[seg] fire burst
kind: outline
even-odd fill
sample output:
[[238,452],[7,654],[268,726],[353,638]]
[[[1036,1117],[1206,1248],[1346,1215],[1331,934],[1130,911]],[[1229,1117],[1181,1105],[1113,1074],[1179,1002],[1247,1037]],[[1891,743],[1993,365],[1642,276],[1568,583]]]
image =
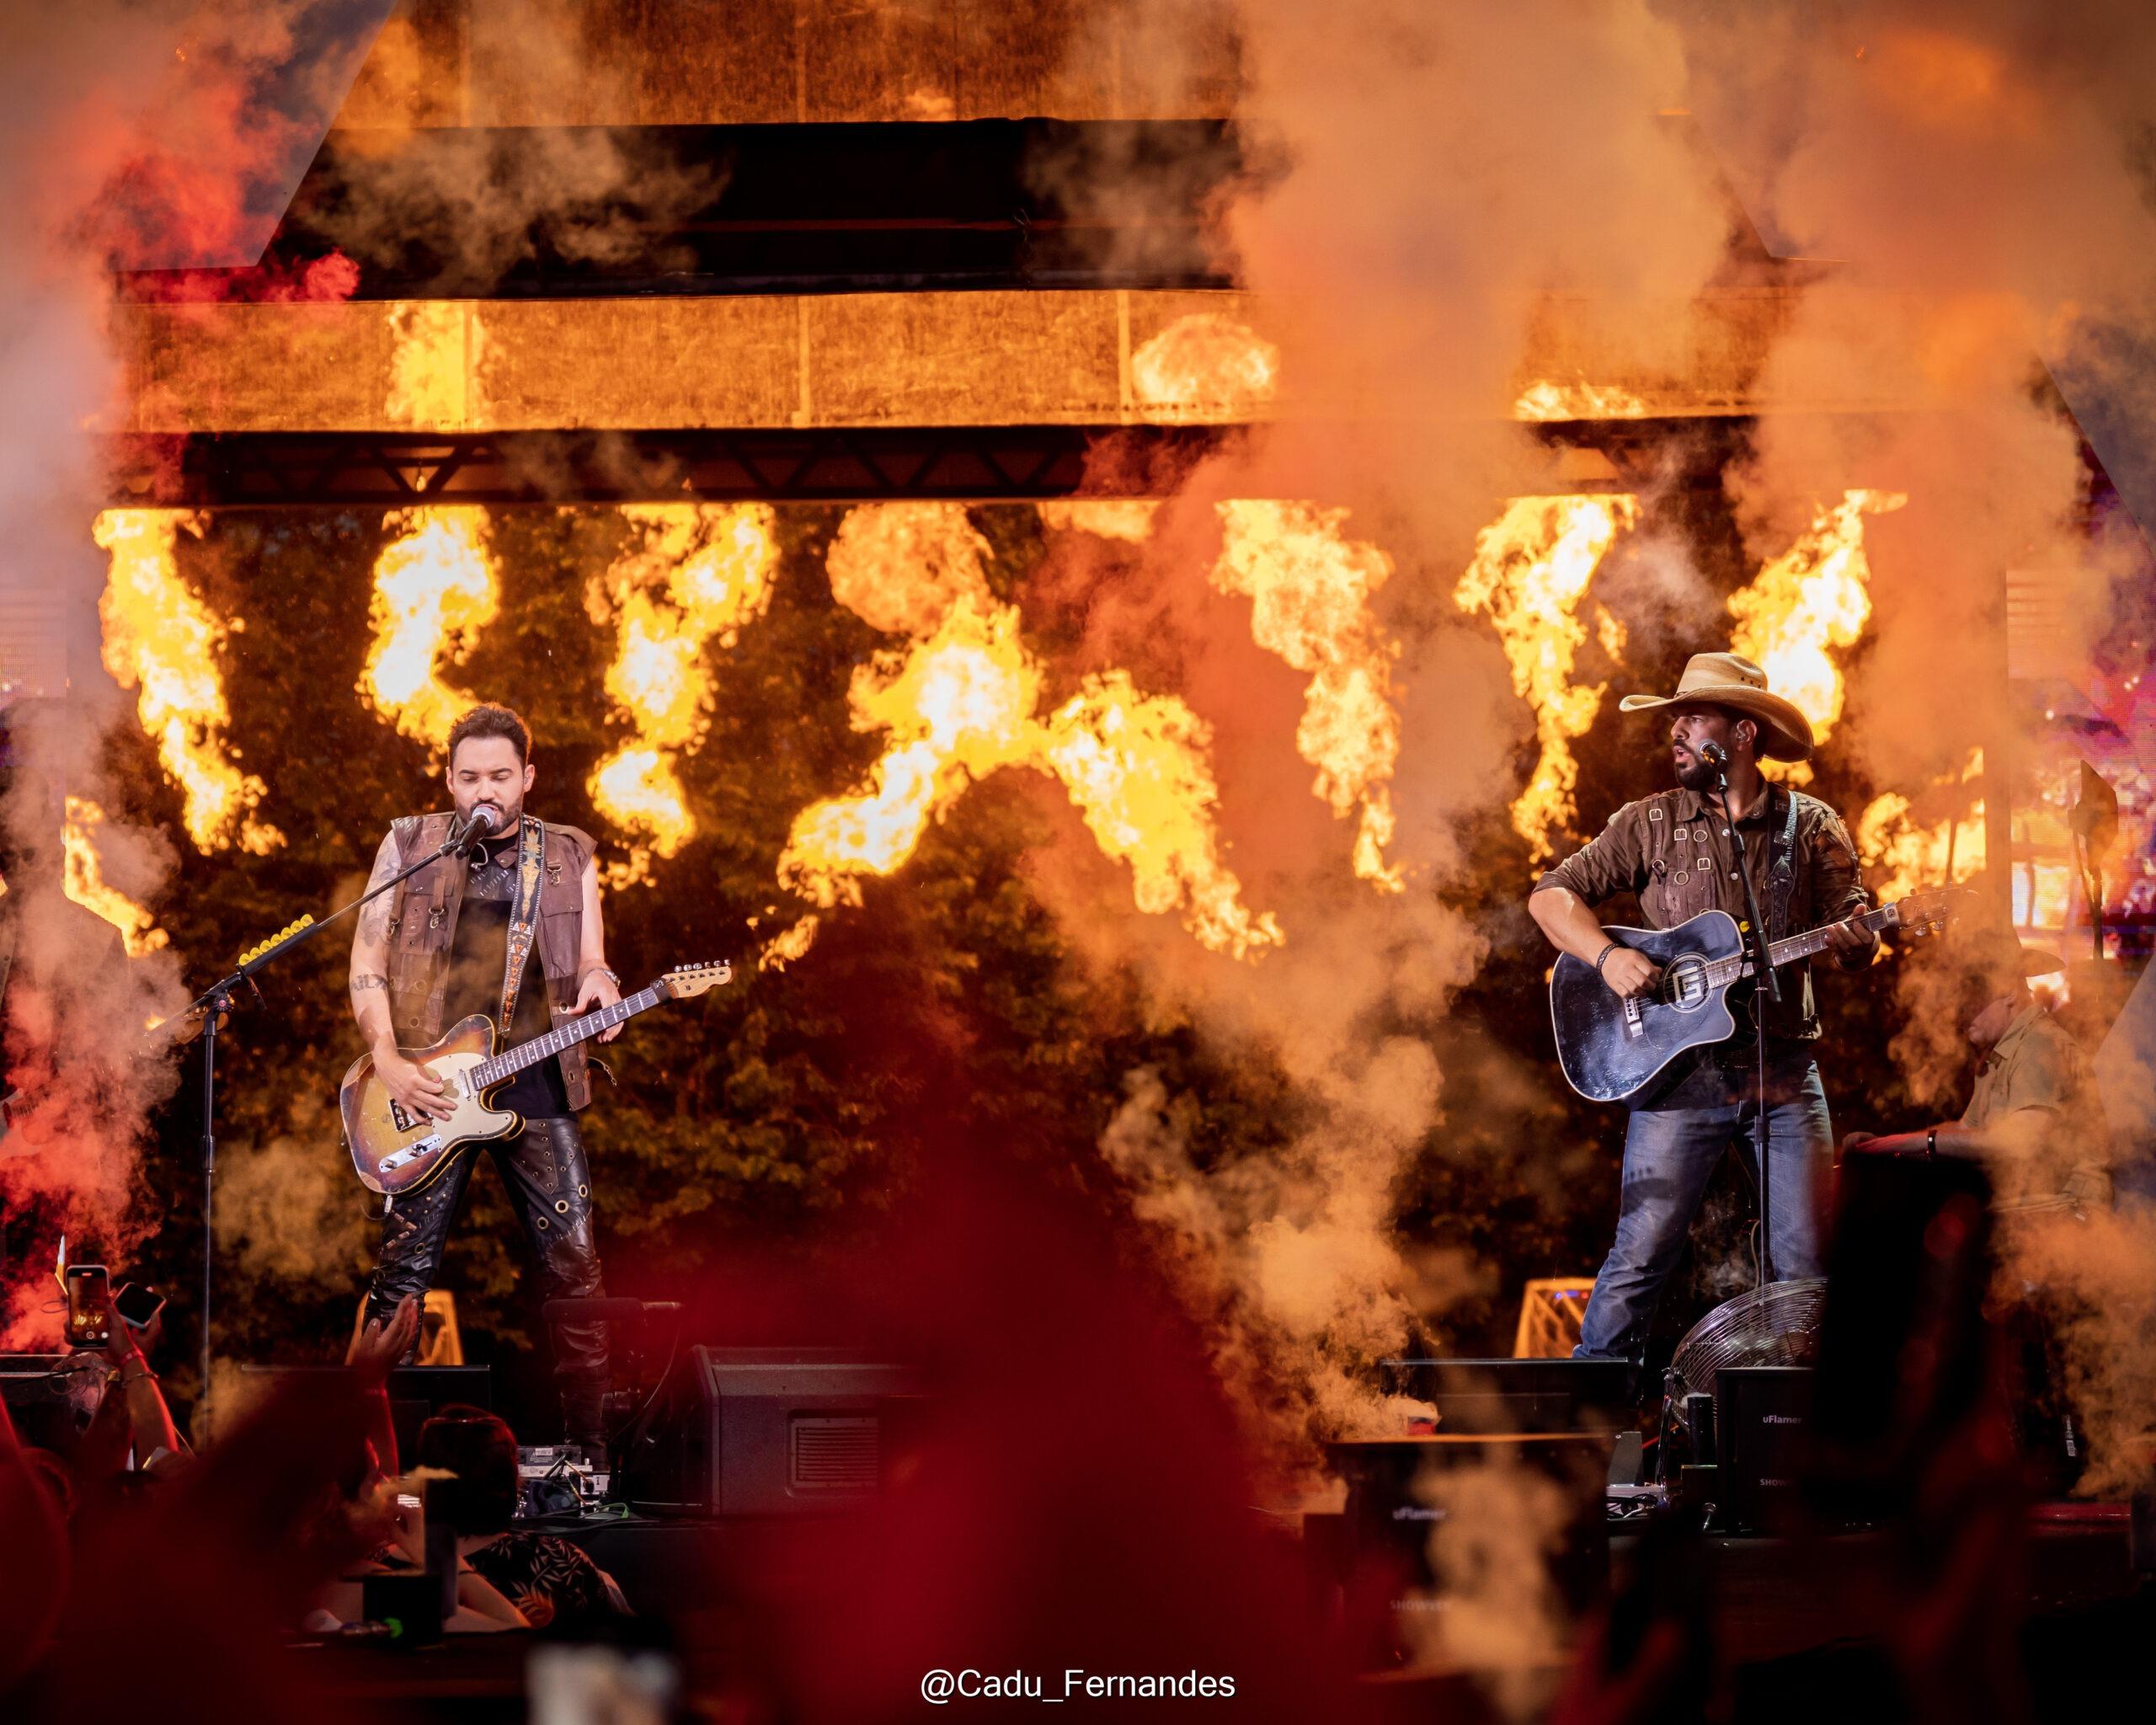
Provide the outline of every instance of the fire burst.
[[[1548,834],[1575,815],[1578,768],[1570,742],[1590,729],[1607,686],[1572,686],[1571,674],[1577,652],[1587,641],[1587,629],[1576,615],[1589,580],[1619,532],[1638,521],[1639,503],[1629,494],[1526,497],[1511,499],[1499,520],[1478,533],[1473,560],[1455,588],[1454,601],[1462,611],[1490,615],[1510,667],[1513,686],[1534,711],[1540,757],[1527,787],[1511,806],[1512,825],[1529,843],[1531,864],[1555,853]],[[1605,617],[1598,626],[1606,649],[1621,647],[1621,632]]]
[[1295,740],[1299,755],[1318,770],[1314,791],[1341,819],[1361,807],[1353,852],[1354,873],[1383,891],[1402,890],[1402,877],[1383,857],[1396,826],[1388,786],[1396,765],[1401,737],[1390,677],[1395,648],[1382,638],[1370,607],[1373,596],[1393,572],[1392,560],[1375,545],[1347,539],[1340,530],[1346,510],[1321,510],[1308,503],[1235,500],[1217,505],[1225,531],[1222,553],[1210,575],[1216,589],[1252,599],[1252,632],[1257,643],[1310,678]]
[[[851,512],[832,546],[830,566],[835,595],[873,624],[915,636],[911,646],[880,654],[855,672],[849,698],[856,729],[888,733],[889,743],[858,793],[814,804],[797,818],[778,866],[781,883],[824,910],[860,904],[862,876],[891,874],[911,857],[931,820],[945,814],[969,785],[1004,767],[1033,767],[1060,781],[1105,853],[1131,866],[1139,907],[1155,915],[1181,909],[1185,924],[1207,947],[1241,957],[1283,938],[1270,915],[1253,916],[1241,902],[1240,884],[1223,864],[1212,814],[1218,794],[1205,755],[1209,739],[1203,723],[1174,697],[1139,695],[1121,673],[1088,679],[1079,694],[1044,720],[1038,718],[1044,673],[1021,641],[1017,609],[989,593],[983,560],[988,548],[958,505],[873,505]],[[759,963],[772,968],[806,952],[816,918],[797,922],[767,946]]]
[[101,807],[93,801],[71,795],[65,797],[62,887],[67,898],[99,916],[120,932],[128,956],[136,958],[163,948],[169,943],[168,932],[156,927],[151,913],[104,880],[95,834],[107,819]]
[[425,506],[387,513],[384,529],[396,535],[377,556],[371,618],[374,638],[359,685],[363,694],[403,734],[440,750],[472,698],[444,685],[436,671],[443,659],[459,665],[470,657],[479,630],[494,619],[499,610],[499,585],[481,510],[470,507]]
[[670,505],[627,507],[622,513],[638,536],[638,547],[615,561],[587,595],[595,622],[619,618],[619,644],[605,687],[637,731],[595,768],[588,782],[595,808],[617,825],[648,841],[632,843],[627,862],[609,865],[608,883],[617,889],[650,878],[652,858],[672,858],[697,830],[678,772],[680,756],[700,745],[709,728],[713,686],[701,661],[709,643],[731,649],[743,629],[768,609],[777,558],[775,513],[769,507]]
[[1240,419],[1272,399],[1278,387],[1280,359],[1278,348],[1232,318],[1216,312],[1198,312],[1175,319],[1131,353],[1129,369],[1132,394],[1140,418],[1158,423]]
[[263,781],[235,767],[221,739],[230,715],[216,659],[228,634],[242,625],[221,623],[189,587],[177,568],[177,533],[183,527],[199,537],[204,523],[195,512],[159,510],[113,510],[99,515],[93,529],[96,543],[110,555],[108,584],[100,602],[103,665],[123,687],[139,689],[138,712],[146,730],[156,741],[165,772],[182,788],[184,822],[198,848],[207,854],[234,842],[252,854],[265,854],[285,842],[281,831],[253,815],[265,792]]
[[[1960,771],[1922,795],[1919,806],[1899,793],[1887,792],[1874,798],[1857,818],[1854,837],[1860,857],[1870,870],[1881,901],[1891,903],[1925,886],[1963,882],[1983,872],[1986,860],[1984,803],[1980,797],[1971,803],[1963,788],[1983,782],[1984,768],[1983,750],[1972,748]],[[1956,806],[1940,807],[1942,798]]]
[[1732,595],[1727,604],[1735,620],[1732,649],[1763,666],[1770,688],[1793,702],[1812,723],[1816,740],[1822,744],[1841,715],[1844,697],[1844,678],[1828,649],[1846,649],[1860,638],[1870,614],[1870,567],[1864,547],[1864,515],[1900,509],[1908,501],[1906,494],[1851,489],[1838,505],[1822,508],[1790,548],[1766,564],[1748,586]]

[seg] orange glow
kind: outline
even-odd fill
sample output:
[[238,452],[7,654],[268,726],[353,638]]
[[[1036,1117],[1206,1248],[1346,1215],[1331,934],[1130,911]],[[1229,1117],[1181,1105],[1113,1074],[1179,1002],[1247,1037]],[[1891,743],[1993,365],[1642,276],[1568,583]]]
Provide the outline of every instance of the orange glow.
[[467,424],[465,322],[468,307],[456,302],[409,300],[392,306],[388,317],[393,341],[388,393],[383,409],[392,425],[419,430],[461,428]]
[[472,654],[478,633],[499,612],[499,585],[483,510],[467,506],[425,506],[388,513],[384,527],[396,535],[377,556],[371,619],[374,638],[359,685],[366,699],[403,734],[439,750],[472,697],[445,685],[437,674],[440,663],[462,664]]
[[[1756,661],[1766,671],[1769,688],[1794,702],[1812,723],[1816,741],[1823,744],[1842,715],[1844,697],[1844,677],[1829,649],[1845,649],[1858,642],[1870,616],[1870,568],[1865,548],[1864,515],[1894,510],[1906,505],[1907,494],[1852,489],[1838,506],[1822,507],[1790,549],[1765,564],[1750,585],[1732,595],[1727,603],[1734,620],[1732,650]],[[1809,779],[1808,772],[1793,772],[1799,782]]]
[[922,638],[935,633],[959,597],[971,597],[985,610],[991,602],[985,568],[992,549],[959,503],[921,502],[864,505],[847,510],[828,551],[826,566],[834,598],[880,632]]
[[1892,791],[1876,797],[1858,816],[1854,837],[1879,900],[1890,903],[1923,888],[1966,881],[1983,871],[1986,853],[1984,802],[1979,798],[1971,802],[1956,794],[1959,788],[1983,779],[1984,761],[1981,749],[1972,749],[1960,772],[1940,781],[1913,806],[1909,798]]
[[678,770],[680,756],[700,746],[709,727],[714,684],[702,659],[710,643],[728,649],[768,609],[777,558],[775,513],[768,506],[667,505],[629,506],[622,511],[637,533],[636,544],[594,582],[586,601],[595,623],[618,621],[618,645],[604,686],[636,732],[595,768],[587,783],[595,809],[633,836],[627,860],[608,865],[607,884],[618,889],[650,877],[653,857],[670,858],[696,834],[696,825],[686,804]]
[[1099,537],[1139,544],[1150,537],[1160,505],[1146,499],[1078,499],[1040,502],[1036,507],[1043,524],[1053,530],[1084,531]]
[[[1221,863],[1212,813],[1218,795],[1205,754],[1209,739],[1203,723],[1172,697],[1140,697],[1120,673],[1094,678],[1045,722],[1038,718],[1044,675],[1021,639],[1017,610],[989,593],[984,561],[989,548],[956,505],[868,505],[851,512],[832,544],[830,571],[835,596],[872,622],[915,638],[856,669],[849,694],[852,724],[861,731],[886,733],[887,745],[859,791],[815,803],[798,815],[778,865],[780,883],[823,911],[860,904],[862,877],[891,875],[912,856],[931,821],[947,813],[970,785],[1005,767],[1033,767],[1061,781],[1106,854],[1131,866],[1139,907],[1151,915],[1182,910],[1184,924],[1208,947],[1241,957],[1281,938],[1270,916],[1253,917],[1240,900],[1240,884]],[[819,918],[807,916],[766,946],[759,967],[776,969],[808,951]]]
[[100,916],[120,932],[128,956],[139,957],[168,945],[168,932],[157,927],[151,913],[104,881],[95,835],[107,818],[100,807],[92,801],[71,795],[65,798],[62,886],[66,898]]
[[183,793],[183,821],[196,846],[206,854],[237,842],[249,854],[265,854],[286,841],[279,830],[253,816],[265,788],[262,781],[232,765],[238,754],[222,741],[231,716],[216,662],[227,636],[244,625],[219,621],[183,579],[176,563],[177,533],[182,527],[200,537],[202,519],[194,512],[159,510],[113,510],[99,515],[92,529],[96,543],[109,554],[109,578],[99,606],[103,664],[122,687],[138,690],[137,709],[145,730],[157,743],[161,763]]
[[[1577,613],[1591,577],[1620,531],[1636,524],[1641,510],[1635,497],[1613,494],[1517,498],[1509,501],[1498,521],[1478,533],[1473,559],[1455,588],[1454,601],[1461,611],[1489,614],[1510,668],[1513,686],[1534,711],[1540,756],[1527,786],[1511,806],[1512,825],[1529,844],[1531,864],[1555,853],[1549,834],[1575,816],[1578,766],[1569,744],[1591,727],[1606,689],[1604,684],[1575,686],[1570,680],[1576,654],[1588,638]],[[1602,639],[1622,644],[1613,622]]]
[[1541,380],[1527,387],[1513,403],[1513,417],[1523,421],[1544,422],[1634,418],[1646,415],[1648,408],[1642,398],[1620,387],[1591,384],[1581,380],[1564,384],[1552,380]]
[[1238,499],[1217,505],[1224,529],[1223,550],[1210,574],[1215,588],[1252,600],[1252,633],[1258,644],[1310,678],[1296,740],[1299,754],[1318,770],[1313,790],[1341,819],[1361,809],[1353,854],[1354,872],[1381,890],[1400,891],[1405,882],[1383,857],[1396,825],[1388,788],[1399,757],[1400,733],[1390,673],[1396,647],[1384,638],[1371,610],[1372,598],[1393,572],[1392,559],[1377,547],[1342,535],[1346,510],[1321,510],[1310,504]]
[[1139,418],[1150,422],[1166,423],[1241,419],[1272,400],[1278,386],[1280,350],[1235,318],[1217,312],[1197,312],[1177,318],[1133,350],[1129,362],[1132,394]]

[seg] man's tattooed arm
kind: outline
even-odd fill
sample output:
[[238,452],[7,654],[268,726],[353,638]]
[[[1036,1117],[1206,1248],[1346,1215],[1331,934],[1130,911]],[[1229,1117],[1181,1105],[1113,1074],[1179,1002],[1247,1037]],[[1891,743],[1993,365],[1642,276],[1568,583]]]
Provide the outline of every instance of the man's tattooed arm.
[[[349,994],[355,1019],[370,1046],[380,1052],[384,1048],[395,1049],[387,980],[388,927],[392,894],[385,894],[369,903],[360,914],[351,950]],[[399,854],[393,831],[382,841],[370,879],[370,887],[378,886],[398,872]]]
[[[360,914],[355,948],[362,943],[370,946],[380,945],[387,937],[392,894],[384,894],[368,903]],[[368,890],[373,889],[394,875],[399,865],[400,858],[393,831],[382,839],[369,879]]]

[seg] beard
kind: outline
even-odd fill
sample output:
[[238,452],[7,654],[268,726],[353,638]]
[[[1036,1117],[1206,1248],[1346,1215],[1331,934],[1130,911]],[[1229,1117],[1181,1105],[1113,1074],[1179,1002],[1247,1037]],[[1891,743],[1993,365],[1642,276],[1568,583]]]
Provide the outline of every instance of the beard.
[[1716,768],[1695,755],[1689,755],[1687,765],[1674,767],[1674,777],[1679,787],[1697,794],[1704,794],[1716,789],[1717,774]]

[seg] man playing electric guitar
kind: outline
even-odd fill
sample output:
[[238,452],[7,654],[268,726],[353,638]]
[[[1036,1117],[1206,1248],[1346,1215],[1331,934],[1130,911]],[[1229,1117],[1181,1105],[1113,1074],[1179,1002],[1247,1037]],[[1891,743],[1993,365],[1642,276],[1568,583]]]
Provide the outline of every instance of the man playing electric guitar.
[[[1647,924],[1663,930],[1717,908],[1742,924],[1748,914],[1734,857],[1738,842],[1772,936],[1825,925],[1837,964],[1853,969],[1868,962],[1878,937],[1847,919],[1867,908],[1854,847],[1841,819],[1822,801],[1764,780],[1758,759],[1804,760],[1813,747],[1810,723],[1792,702],[1769,692],[1762,668],[1733,654],[1699,654],[1690,660],[1673,697],[1625,697],[1621,710],[1667,709],[1676,787],[1620,807],[1598,837],[1540,878],[1529,895],[1529,912],[1554,946],[1597,968],[1604,983],[1620,998],[1647,995],[1661,975],[1647,956],[1613,940],[1589,907],[1621,892],[1636,892]],[[1717,1162],[1733,1141],[1746,1146],[1758,1103],[1753,1037],[1742,1028],[1731,1040],[1685,1057],[1668,1083],[1636,1098],[1626,1135],[1616,1235],[1585,1312],[1577,1358],[1640,1358],[1657,1306]],[[1807,964],[1780,968],[1781,1000],[1767,1020],[1767,1100],[1772,1210],[1769,1255],[1777,1276],[1794,1279],[1821,1274],[1814,1186],[1832,1157],[1833,1132],[1812,1045],[1820,1034]],[[1710,743],[1725,750],[1733,836],[1718,804],[1716,771],[1701,752]]]
[[[478,820],[468,854],[440,858],[365,908],[353,940],[350,984],[354,1012],[389,1096],[411,1118],[442,1119],[453,1111],[439,1078],[398,1051],[426,1047],[457,1019],[479,1012],[495,1022],[503,1047],[545,1033],[553,1024],[620,1000],[618,978],[606,966],[593,840],[577,828],[547,825],[525,813],[524,799],[534,782],[528,728],[514,712],[484,704],[467,712],[451,732],[447,780],[455,809],[396,820],[375,858],[373,879],[380,882]],[[590,1176],[574,1113],[590,1103],[589,1067],[580,1043],[519,1073],[494,1099],[525,1119],[522,1131],[488,1146],[535,1253],[547,1298],[595,1296],[604,1291],[593,1233]],[[437,1269],[475,1157],[467,1150],[425,1186],[388,1203],[366,1315],[386,1319],[405,1297],[422,1298]],[[603,1452],[602,1402],[607,1383],[606,1330],[598,1323],[560,1323],[551,1339],[568,1440]],[[611,1041],[618,1024],[595,1039]]]

